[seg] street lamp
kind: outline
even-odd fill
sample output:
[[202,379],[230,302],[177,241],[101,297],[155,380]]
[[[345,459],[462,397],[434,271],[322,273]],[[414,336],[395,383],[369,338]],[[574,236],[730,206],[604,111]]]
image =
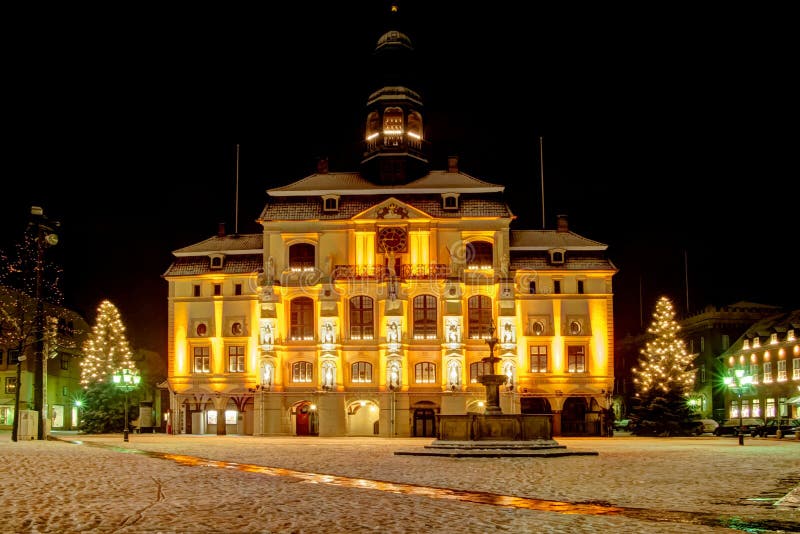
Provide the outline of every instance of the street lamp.
[[141,378],[135,370],[125,368],[118,371],[112,375],[112,381],[115,387],[124,391],[125,395],[124,422],[123,438],[124,442],[129,442],[128,413],[128,396],[129,392],[137,387],[141,379]]
[[744,434],[742,410],[742,395],[744,391],[752,386],[753,381],[753,377],[749,375],[746,375],[744,369],[738,368],[734,370],[734,375],[724,377],[724,384],[732,391],[737,394],[738,399],[739,421],[738,441],[739,445],[744,445]]
[[33,390],[34,410],[38,411],[40,420],[38,425],[37,436],[39,440],[45,439],[45,426],[49,416],[44,412],[47,406],[46,397],[46,360],[44,356],[45,326],[44,315],[44,306],[42,298],[43,286],[43,258],[45,246],[55,246],[58,242],[58,236],[54,231],[60,224],[56,221],[49,221],[45,215],[42,208],[38,206],[31,206],[30,213],[32,218],[28,226],[36,229],[36,237],[37,253],[35,271],[35,296],[37,308],[35,319],[36,328],[35,332],[36,340],[34,355],[34,381]]

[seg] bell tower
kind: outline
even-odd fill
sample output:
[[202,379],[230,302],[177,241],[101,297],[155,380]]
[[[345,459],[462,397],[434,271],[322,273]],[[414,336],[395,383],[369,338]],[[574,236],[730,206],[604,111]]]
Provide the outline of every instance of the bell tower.
[[[366,108],[363,156],[361,162],[361,174],[374,183],[393,185],[403,184],[425,175],[429,169],[428,149],[423,130],[422,100],[419,94],[411,88],[415,77],[412,63],[413,47],[411,40],[406,34],[396,29],[388,29],[378,40],[373,55],[373,74],[376,78],[377,87],[368,98]],[[396,28],[399,20],[399,10],[396,3],[392,3],[389,15],[390,28]]]

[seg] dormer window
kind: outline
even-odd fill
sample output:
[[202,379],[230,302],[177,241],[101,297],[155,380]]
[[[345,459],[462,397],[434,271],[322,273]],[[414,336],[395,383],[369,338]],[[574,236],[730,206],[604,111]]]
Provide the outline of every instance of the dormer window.
[[443,205],[443,210],[458,210],[458,201],[459,193],[442,193]]
[[759,337],[755,337],[752,341],[752,347],[755,348],[759,348],[760,346],[760,339]]
[[552,264],[563,264],[565,260],[565,249],[552,249],[548,251],[550,255],[550,260]]
[[211,255],[210,258],[210,268],[213,270],[217,270],[222,269],[224,256],[222,255]]
[[323,207],[323,211],[328,212],[333,212],[338,211],[339,207],[339,195],[322,195]]
[[743,341],[743,345],[742,349],[745,350],[749,350],[750,348],[750,343],[748,339],[744,339]]
[[771,333],[770,338],[770,344],[777,344],[778,342],[778,334],[776,333]]
[[787,333],[786,341],[790,342],[795,341],[795,334],[794,329],[790,329]]

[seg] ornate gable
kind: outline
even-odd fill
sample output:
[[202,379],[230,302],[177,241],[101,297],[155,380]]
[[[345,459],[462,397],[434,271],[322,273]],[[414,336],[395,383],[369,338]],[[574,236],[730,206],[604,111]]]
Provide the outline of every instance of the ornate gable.
[[423,219],[428,220],[434,217],[393,197],[391,197],[365,210],[353,217],[354,220],[399,220],[403,219],[408,220]]

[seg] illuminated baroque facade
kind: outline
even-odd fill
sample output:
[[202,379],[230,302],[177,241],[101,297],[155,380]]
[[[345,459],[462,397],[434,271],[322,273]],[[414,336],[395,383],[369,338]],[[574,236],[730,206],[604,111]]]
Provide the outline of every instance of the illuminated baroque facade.
[[435,415],[482,412],[485,392],[477,377],[492,373],[481,360],[490,355],[486,339],[496,337],[497,372],[509,376],[499,400],[505,413],[553,413],[554,435],[600,434],[600,412],[607,407],[613,382],[613,279],[616,269],[606,257],[606,246],[571,232],[563,215],[552,230],[511,230],[514,216],[503,199],[504,186],[485,182],[460,171],[456,157],[449,158],[447,170],[430,170],[420,96],[403,82],[400,70],[412,48],[407,35],[392,30],[379,38],[375,56],[384,68],[381,85],[369,96],[366,108],[362,165],[358,172],[331,172],[323,159],[314,174],[285,186],[271,189],[258,221],[264,228],[261,234],[219,235],[178,250],[164,276],[169,286],[168,382],[171,398],[170,431],[178,433],[350,436],[435,436]]

